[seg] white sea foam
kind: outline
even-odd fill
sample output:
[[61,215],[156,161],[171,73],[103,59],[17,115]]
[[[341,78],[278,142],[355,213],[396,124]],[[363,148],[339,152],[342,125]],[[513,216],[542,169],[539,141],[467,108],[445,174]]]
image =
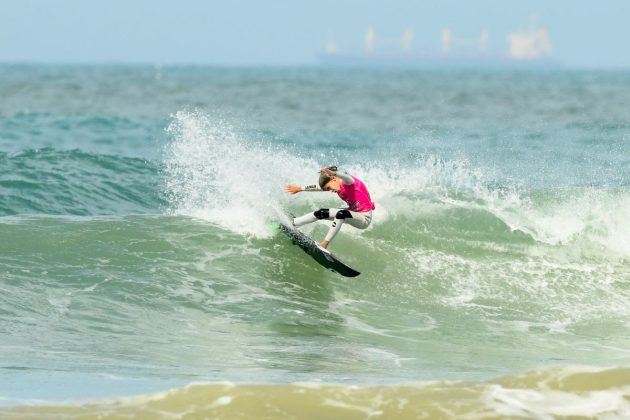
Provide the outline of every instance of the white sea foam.
[[[614,264],[608,261],[557,261],[554,256],[526,256],[522,258],[481,258],[453,255],[439,251],[415,249],[406,251],[412,277],[419,277],[422,281],[439,282],[441,293],[432,292],[432,299],[437,299],[447,306],[477,314],[486,318],[490,329],[497,332],[516,331],[542,331],[554,334],[563,334],[571,331],[578,325],[586,325],[606,319],[624,320],[630,316],[630,310],[627,303],[629,296],[624,284],[627,280],[628,271],[623,264]],[[432,283],[425,286],[430,290],[434,287]],[[423,284],[417,284],[415,288],[422,288]],[[498,312],[502,317],[495,317]]]
[[630,257],[630,193],[621,191],[613,191],[590,188],[567,191],[559,191],[551,192],[551,199],[544,203],[539,203],[532,199],[521,200],[512,207],[506,206],[500,207],[493,204],[489,208],[512,228],[521,230],[531,234],[537,240],[551,244],[565,244],[573,242],[581,243],[590,242],[615,253]]
[[627,387],[619,389],[609,389],[604,391],[576,392],[567,392],[556,390],[524,389],[510,389],[495,385],[490,387],[481,397],[482,401],[498,415],[509,417],[521,417],[547,419],[569,416],[577,416],[587,418],[592,418],[604,415],[608,418],[626,418],[630,413],[630,407],[626,399],[629,391]]

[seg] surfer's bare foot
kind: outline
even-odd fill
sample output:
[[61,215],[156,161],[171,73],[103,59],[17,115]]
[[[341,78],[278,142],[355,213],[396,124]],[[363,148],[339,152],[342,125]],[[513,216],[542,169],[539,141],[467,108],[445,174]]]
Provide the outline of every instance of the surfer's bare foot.
[[329,241],[324,240],[324,241],[321,242],[320,245],[322,248],[327,249],[328,245],[329,245]]

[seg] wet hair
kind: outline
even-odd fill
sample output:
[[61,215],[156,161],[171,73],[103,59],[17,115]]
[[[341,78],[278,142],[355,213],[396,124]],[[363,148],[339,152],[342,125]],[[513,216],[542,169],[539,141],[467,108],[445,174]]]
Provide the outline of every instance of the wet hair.
[[[320,173],[319,178],[319,185],[322,190],[323,190],[325,186],[332,178],[330,175],[324,173]],[[332,171],[335,172],[338,170],[337,166],[330,166],[326,168]]]

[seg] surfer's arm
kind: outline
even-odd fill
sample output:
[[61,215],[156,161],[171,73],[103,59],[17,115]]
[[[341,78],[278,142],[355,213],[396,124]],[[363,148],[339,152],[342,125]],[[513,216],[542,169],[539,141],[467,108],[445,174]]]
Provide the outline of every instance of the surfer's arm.
[[350,175],[343,171],[339,170],[337,170],[335,174],[343,183],[347,185],[351,185],[354,184],[354,180]]
[[288,185],[285,187],[285,191],[291,194],[296,194],[303,191],[310,191],[308,192],[317,191],[322,191],[319,187],[318,185],[314,184],[315,185],[300,186],[292,185]]

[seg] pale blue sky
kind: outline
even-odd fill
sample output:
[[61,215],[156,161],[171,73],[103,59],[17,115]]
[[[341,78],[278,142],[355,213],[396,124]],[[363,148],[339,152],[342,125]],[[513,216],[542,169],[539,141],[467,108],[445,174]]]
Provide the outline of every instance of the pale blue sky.
[[382,36],[401,36],[405,27],[413,28],[415,44],[439,49],[441,29],[447,27],[457,36],[477,36],[483,28],[489,31],[491,49],[507,49],[506,37],[509,32],[526,28],[534,15],[538,23],[548,28],[556,58],[569,66],[588,67],[630,67],[630,0],[459,0],[432,0],[422,1],[400,0],[321,0],[313,1],[285,0],[265,1],[243,0],[220,1],[184,0],[175,1],[155,0],[0,0],[0,62],[115,62],[177,64],[258,65],[298,65],[315,63],[316,52],[322,50],[331,32],[339,49],[356,51],[361,48],[365,31],[370,25]]

